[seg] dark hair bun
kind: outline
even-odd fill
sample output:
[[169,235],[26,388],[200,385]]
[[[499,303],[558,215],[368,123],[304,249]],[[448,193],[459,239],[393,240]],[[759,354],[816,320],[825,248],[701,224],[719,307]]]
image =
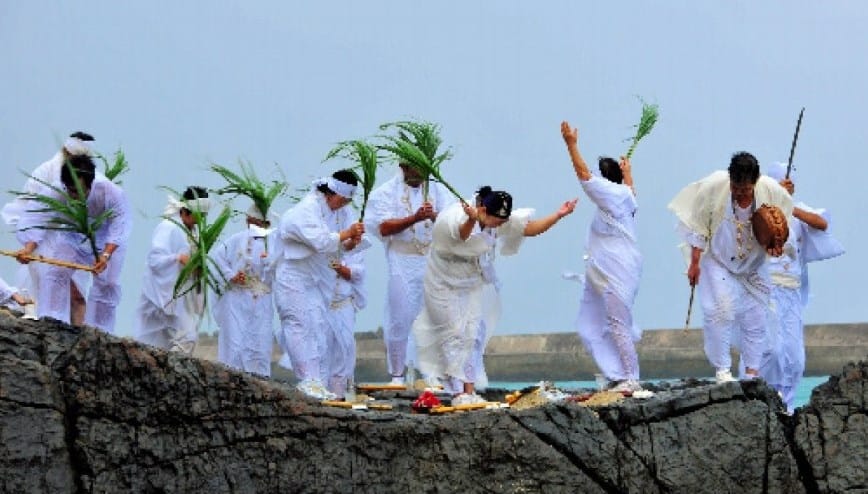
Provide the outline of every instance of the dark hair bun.
[[477,191],[477,195],[481,198],[482,198],[491,194],[493,189],[489,186],[481,186]]

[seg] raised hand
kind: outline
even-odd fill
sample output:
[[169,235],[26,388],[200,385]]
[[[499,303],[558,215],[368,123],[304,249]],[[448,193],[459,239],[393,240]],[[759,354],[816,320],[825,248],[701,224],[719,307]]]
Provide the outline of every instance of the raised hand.
[[567,145],[577,144],[578,132],[576,128],[572,128],[566,120],[561,123],[561,130],[562,136],[564,140]]

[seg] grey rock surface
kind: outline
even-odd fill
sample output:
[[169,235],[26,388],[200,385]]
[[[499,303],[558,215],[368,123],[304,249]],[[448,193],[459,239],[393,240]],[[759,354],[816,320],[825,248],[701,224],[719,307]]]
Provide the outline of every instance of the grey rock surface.
[[523,410],[500,409],[436,416],[410,414],[402,410],[361,412],[326,407],[305,398],[287,385],[229,370],[221,365],[155,349],[86,328],[74,328],[52,321],[30,322],[0,312],[0,492],[205,492],[210,494],[269,492],[438,492],[739,493],[866,492],[866,363],[852,364],[815,391],[811,404],[790,417],[785,415],[776,393],[759,381],[718,385],[700,381],[662,388],[649,400],[630,399],[595,409],[565,402]]

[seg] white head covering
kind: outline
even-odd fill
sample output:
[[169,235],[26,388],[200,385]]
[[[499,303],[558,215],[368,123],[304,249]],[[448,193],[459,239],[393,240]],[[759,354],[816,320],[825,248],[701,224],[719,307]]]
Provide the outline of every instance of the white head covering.
[[[767,169],[765,174],[777,182],[780,182],[786,178],[787,163],[781,162],[773,162]],[[789,173],[791,178],[794,174],[795,168]]]
[[63,148],[71,155],[87,155],[91,154],[91,141],[84,141],[76,137],[68,137],[64,143]]
[[256,205],[255,203],[252,203],[246,212],[246,216],[262,221],[266,221],[265,215],[261,211]]
[[316,188],[321,185],[325,185],[332,191],[345,198],[351,199],[356,189],[356,186],[343,182],[332,177],[330,177],[317,179],[313,184],[315,189]]
[[191,211],[199,211],[206,214],[209,210],[211,205],[210,198],[186,199],[180,200],[170,195],[168,198],[166,207],[164,209],[163,216],[168,217],[176,215],[183,207]]

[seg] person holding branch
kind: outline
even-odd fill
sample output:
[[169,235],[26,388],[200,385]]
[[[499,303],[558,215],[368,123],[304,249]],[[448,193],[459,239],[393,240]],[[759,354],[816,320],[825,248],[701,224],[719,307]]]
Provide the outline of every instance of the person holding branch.
[[364,225],[353,218],[352,214],[346,207],[351,201],[358,184],[357,174],[345,168],[313,183],[314,187],[301,201],[284,213],[278,229],[278,255],[273,286],[274,299],[280,320],[281,327],[277,334],[277,341],[283,351],[289,355],[294,373],[299,380],[298,389],[303,393],[316,399],[332,399],[336,396],[325,388],[321,365],[324,336],[330,322],[329,305],[334,295],[337,279],[335,267],[343,252],[363,248]]
[[600,157],[599,162],[600,177],[592,174],[578,150],[578,130],[565,121],[561,125],[561,132],[575,172],[584,191],[597,208],[590,226],[586,247],[585,282],[577,319],[577,329],[585,347],[608,382],[611,390],[621,392],[634,392],[642,389],[639,383],[640,369],[635,343],[641,336],[641,330],[633,317],[633,307],[638,290],[642,267],[642,257],[638,247],[636,232],[636,215],[638,207],[629,157],[622,156],[619,162],[609,157]]
[[[93,285],[88,293],[84,318],[84,323],[110,333],[114,332],[116,308],[121,298],[120,274],[132,225],[132,215],[125,193],[119,186],[102,176],[96,176],[94,163],[88,155],[74,155],[67,158],[60,172],[59,182],[49,183],[45,193],[23,195],[36,206],[24,212],[18,223],[18,239],[25,246],[17,253],[19,262],[28,263],[37,247],[47,257],[72,263],[89,265],[93,276]],[[41,269],[36,297],[38,318],[49,317],[69,323],[71,319],[70,297],[74,286],[71,282],[74,269],[48,264]]]
[[461,200],[440,213],[433,227],[433,239],[424,277],[423,308],[411,327],[416,343],[419,368],[428,379],[439,379],[454,395],[452,404],[466,404],[483,401],[476,393],[475,384],[486,385],[478,379],[484,375],[478,365],[488,337],[493,330],[500,311],[499,297],[494,287],[492,256],[499,243],[501,255],[513,255],[517,253],[525,237],[542,234],[575,209],[577,199],[566,201],[553,214],[532,221],[533,209],[512,209],[512,197],[508,192],[492,190],[488,185],[479,189],[471,202]]

